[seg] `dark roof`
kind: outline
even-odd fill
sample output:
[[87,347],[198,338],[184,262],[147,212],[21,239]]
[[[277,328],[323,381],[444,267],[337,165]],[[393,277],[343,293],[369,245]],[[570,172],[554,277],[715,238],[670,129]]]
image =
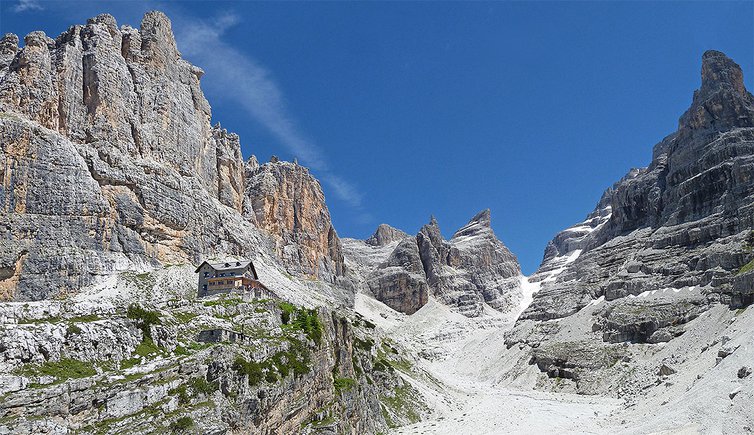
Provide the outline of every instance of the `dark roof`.
[[204,261],[196,268],[195,273],[197,273],[200,271],[201,267],[207,264],[215,270],[217,271],[230,270],[242,268],[244,269],[250,267],[253,273],[255,279],[259,279],[252,261],[250,260],[227,260],[223,262],[212,262]]

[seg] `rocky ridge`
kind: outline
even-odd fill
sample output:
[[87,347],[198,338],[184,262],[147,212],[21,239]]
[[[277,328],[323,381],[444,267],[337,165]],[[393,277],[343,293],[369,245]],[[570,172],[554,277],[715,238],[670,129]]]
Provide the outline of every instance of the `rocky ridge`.
[[[542,265],[530,279],[541,287],[504,341],[509,349],[525,350],[528,357],[518,360],[520,371],[530,364],[540,372],[537,388],[623,398],[629,407],[637,406],[636,414],[624,412],[635,431],[675,429],[698,420],[733,433],[752,427],[750,417],[720,411],[731,418],[723,422],[712,414],[698,411],[702,400],[712,409],[747,407],[738,394],[718,398],[726,387],[751,397],[754,389],[734,376],[750,353],[743,349],[750,340],[751,274],[754,215],[754,97],[744,88],[741,68],[720,52],[708,51],[702,57],[702,83],[689,109],[680,117],[678,130],[655,145],[649,167],[632,170],[605,193],[585,221],[561,232],[548,244]],[[668,408],[682,417],[668,420]],[[724,361],[737,351],[737,359]]]
[[250,159],[246,166],[246,178],[245,204],[252,210],[245,215],[259,227],[273,235],[277,254],[285,264],[297,266],[301,273],[332,281],[345,273],[341,243],[332,225],[330,216],[320,184],[309,172],[306,168],[295,163],[278,161],[270,162],[260,166]]
[[434,217],[413,237],[382,224],[366,242],[347,240],[345,244],[346,257],[354,263],[363,263],[356,270],[354,281],[360,282],[379,300],[398,311],[409,314],[414,313],[426,303],[430,294],[467,316],[474,317],[482,315],[486,306],[505,312],[512,311],[517,308],[521,298],[521,272],[517,260],[495,235],[490,226],[490,210],[484,210],[476,215],[449,240],[445,240]]

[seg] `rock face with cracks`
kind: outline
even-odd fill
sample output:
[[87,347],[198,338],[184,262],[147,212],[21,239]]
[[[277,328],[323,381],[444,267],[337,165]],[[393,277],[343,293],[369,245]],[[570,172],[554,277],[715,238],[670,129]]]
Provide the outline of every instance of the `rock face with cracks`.
[[[507,348],[525,352],[531,357],[518,363],[522,366],[533,366],[540,371],[537,388],[623,398],[636,412],[626,411],[626,432],[639,433],[681,429],[681,424],[696,424],[701,432],[719,430],[732,433],[751,430],[751,416],[730,411],[747,406],[739,398],[742,393],[750,397],[753,390],[738,374],[748,353],[743,344],[751,341],[752,266],[754,231],[754,98],[744,87],[741,67],[720,52],[708,51],[702,57],[701,86],[694,94],[691,106],[680,118],[678,129],[655,146],[649,167],[632,170],[604,193],[594,211],[582,222],[558,234],[547,246],[541,268],[529,280],[541,287],[506,338]],[[668,419],[669,411],[683,418]]]
[[282,262],[292,269],[302,273],[334,281],[335,277],[344,275],[345,270],[341,243],[332,225],[330,216],[320,184],[309,172],[306,168],[294,163],[277,161],[261,165],[248,164],[246,172],[246,188],[245,197],[251,209],[250,219],[261,228],[274,235],[276,251]]
[[544,261],[534,278],[542,282],[542,288],[522,318],[541,320],[559,318],[574,314],[593,300],[603,296],[608,300],[615,300],[647,291],[689,287],[705,288],[711,299],[736,307],[751,304],[751,292],[744,283],[748,277],[737,276],[737,272],[752,259],[748,242],[754,226],[754,98],[744,87],[741,68],[721,52],[707,51],[702,58],[702,86],[695,92],[692,105],[680,119],[678,130],[655,146],[651,163],[647,168],[632,170],[620,181],[606,191],[597,207],[585,221],[557,235],[547,248]]
[[[343,274],[342,255],[318,183],[301,168],[289,171],[290,164],[258,168],[256,173],[243,162],[238,136],[210,123],[211,109],[200,88],[201,69],[181,59],[167,16],[159,12],[146,13],[139,29],[117,25],[112,15],[99,15],[83,25],[73,26],[54,40],[37,31],[25,36],[23,49],[15,35],[5,35],[0,41],[0,205],[4,235],[0,240],[0,300],[35,300],[69,294],[107,274],[130,269],[150,269],[166,263],[196,262],[208,257],[229,254],[254,258],[257,248],[271,243],[254,226],[255,222],[271,234],[281,256],[292,271],[329,279]],[[259,188],[259,173],[272,175],[272,191]],[[273,206],[266,202],[272,192],[286,200]],[[301,246],[293,252],[281,242],[293,239]],[[246,177],[250,171],[253,183],[250,189]],[[281,219],[280,225],[271,225],[271,219]],[[309,240],[301,231],[311,231]]]
[[476,215],[449,240],[445,240],[435,219],[422,227],[416,237],[410,237],[399,231],[382,224],[366,242],[349,241],[345,254],[354,258],[354,262],[364,261],[358,258],[371,258],[361,279],[376,298],[392,308],[404,313],[411,314],[423,306],[427,301],[428,295],[434,296],[464,315],[474,317],[482,315],[485,305],[499,311],[508,312],[517,307],[521,297],[520,281],[521,271],[516,258],[495,235],[490,226],[490,210],[484,210]]

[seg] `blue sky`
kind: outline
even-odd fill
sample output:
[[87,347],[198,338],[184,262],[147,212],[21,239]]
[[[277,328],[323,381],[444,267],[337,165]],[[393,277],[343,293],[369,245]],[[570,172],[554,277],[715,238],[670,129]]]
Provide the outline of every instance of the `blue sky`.
[[434,214],[447,238],[481,209],[491,208],[494,232],[518,257],[526,274],[537,268],[547,243],[557,232],[581,220],[593,209],[603,190],[632,168],[648,164],[652,146],[674,130],[700,81],[700,59],[704,49],[722,50],[743,67],[747,86],[751,89],[754,60],[754,2],[621,2],[548,2],[382,3],[292,2],[276,3],[236,1],[190,2],[113,1],[105,2],[1,0],[0,31],[22,35],[39,29],[54,37],[71,25],[102,12],[112,13],[120,23],[137,27],[145,10],[161,9],[171,17],[183,56],[206,70],[202,86],[213,109],[213,120],[241,136],[244,157],[254,153],[264,162],[273,154],[308,165],[322,182],[336,229],[341,236],[365,238],[383,221],[413,234]]

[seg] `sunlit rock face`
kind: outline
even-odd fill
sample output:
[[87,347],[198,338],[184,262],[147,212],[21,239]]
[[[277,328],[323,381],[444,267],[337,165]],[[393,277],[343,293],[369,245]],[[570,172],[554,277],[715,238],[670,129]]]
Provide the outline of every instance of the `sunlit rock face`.
[[320,184],[309,172],[308,169],[295,163],[276,161],[259,166],[255,162],[249,164],[246,173],[246,200],[250,207],[247,216],[261,228],[273,235],[278,255],[287,267],[299,272],[331,281],[344,274],[344,263],[341,243],[332,225],[331,219]]
[[695,92],[691,106],[680,118],[678,129],[655,146],[650,166],[632,170],[621,180],[605,192],[594,212],[583,222],[558,234],[548,246],[543,263],[533,279],[541,282],[542,288],[521,318],[544,320],[571,315],[602,295],[608,301],[661,289],[702,288],[710,302],[718,301],[736,306],[752,303],[752,294],[745,284],[747,277],[737,276],[737,271],[751,259],[747,240],[754,225],[754,98],[744,87],[741,68],[722,53],[708,50],[702,57],[701,87]]
[[[23,49],[15,35],[7,35],[0,40],[0,199],[3,236],[0,240],[0,298],[6,300],[36,300],[70,293],[115,270],[156,268],[159,264],[194,262],[217,255],[253,256],[267,249],[270,239],[256,229],[252,203],[264,202],[266,194],[282,195],[278,206],[258,207],[262,229],[270,231],[281,255],[292,270],[329,279],[343,273],[342,255],[318,183],[302,168],[291,171],[276,190],[248,196],[258,185],[247,188],[245,178],[251,163],[244,163],[238,136],[210,123],[211,109],[200,88],[201,69],[181,59],[168,18],[160,12],[146,13],[139,29],[117,25],[112,15],[99,15],[83,25],[73,26],[54,40],[37,31],[25,36]],[[281,163],[276,175],[288,174]],[[288,240],[301,245],[290,249]],[[273,169],[263,166],[262,174]]]

